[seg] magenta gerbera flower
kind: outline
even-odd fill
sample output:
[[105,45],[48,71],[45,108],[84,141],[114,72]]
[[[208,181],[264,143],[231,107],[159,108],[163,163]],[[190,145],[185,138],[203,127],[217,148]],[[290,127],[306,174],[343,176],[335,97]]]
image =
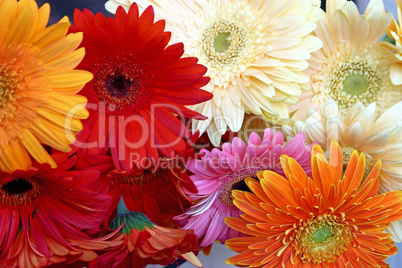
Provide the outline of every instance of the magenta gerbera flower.
[[301,133],[296,136],[288,143],[284,146],[284,139],[282,133],[278,132],[274,134],[271,129],[266,129],[262,140],[256,133],[252,133],[247,144],[237,137],[233,139],[232,143],[224,143],[221,150],[215,148],[211,152],[203,149],[201,152],[206,154],[200,159],[195,159],[190,161],[187,166],[190,171],[194,173],[191,177],[198,189],[198,194],[190,194],[190,199],[196,202],[189,210],[176,218],[185,229],[194,229],[197,236],[202,239],[201,243],[201,247],[207,246],[216,240],[223,242],[228,239],[240,236],[239,232],[228,227],[224,222],[224,217],[238,217],[241,212],[233,203],[231,192],[236,189],[247,190],[244,179],[248,177],[256,177],[257,172],[263,170],[270,170],[284,175],[280,162],[280,155],[285,154],[295,159],[303,168],[307,174],[311,173],[311,166],[310,162],[311,154],[311,146],[305,146],[305,136]]

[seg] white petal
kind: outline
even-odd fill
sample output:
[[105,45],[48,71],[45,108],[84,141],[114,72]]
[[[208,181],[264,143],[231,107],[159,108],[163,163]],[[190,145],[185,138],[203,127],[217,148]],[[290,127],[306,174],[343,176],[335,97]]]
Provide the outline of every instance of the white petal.
[[390,74],[391,80],[394,85],[401,85],[402,83],[402,64],[401,62],[397,62],[392,65],[390,69]]
[[321,121],[319,121],[313,118],[309,117],[306,121],[306,133],[312,141],[314,141],[321,145],[325,145],[326,143],[326,137],[325,128]]
[[332,16],[334,12],[338,9],[340,9],[344,7],[347,1],[345,0],[327,0],[326,3],[326,10],[330,17],[331,16]]
[[213,119],[207,129],[208,136],[211,142],[215,147],[219,147],[220,145],[221,138],[222,136],[219,132],[215,123]]
[[341,10],[336,10],[333,15],[332,19],[331,20],[332,29],[333,29],[338,40],[343,40],[347,42],[351,41],[351,23],[348,19],[344,12]]
[[363,129],[362,125],[358,122],[356,122],[346,128],[342,137],[343,138],[343,142],[350,146],[355,147],[357,147],[361,140],[363,136]]
[[242,105],[238,106],[234,104],[229,96],[227,96],[223,99],[222,108],[222,112],[227,118],[226,117],[226,122],[230,130],[234,132],[238,132],[240,129],[242,125],[244,118],[244,113],[245,113],[244,109],[244,105]]
[[398,221],[391,222],[387,229],[386,228],[386,232],[388,232],[392,234],[392,237],[391,237],[394,241],[399,243],[402,242],[402,220],[398,220]]
[[388,142],[390,138],[390,132],[388,131],[382,131],[377,133],[376,133],[365,138],[360,142],[359,147],[359,148],[370,147],[381,147],[385,146]]
[[326,119],[327,119],[331,116],[341,117],[341,115],[339,111],[337,103],[334,100],[330,99],[329,99],[322,105],[321,112],[321,116]]

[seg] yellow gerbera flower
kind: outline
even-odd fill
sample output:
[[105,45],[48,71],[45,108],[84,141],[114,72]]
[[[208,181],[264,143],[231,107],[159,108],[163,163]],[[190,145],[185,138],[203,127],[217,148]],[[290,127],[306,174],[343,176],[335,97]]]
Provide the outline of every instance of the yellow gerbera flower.
[[17,169],[27,169],[31,163],[31,157],[41,163],[48,163],[53,167],[57,166],[45,149],[42,144],[48,145],[60,151],[70,151],[69,144],[74,141],[75,134],[83,128],[80,119],[87,118],[88,112],[84,109],[87,98],[75,94],[93,77],[89,72],[74,70],[84,56],[84,49],[75,50],[82,40],[82,34],[74,34],[66,35],[70,25],[67,19],[62,19],[59,23],[46,27],[49,18],[50,8],[48,3],[39,8],[34,0],[0,0],[0,148],[0,171],[12,172]]
[[304,72],[311,78],[310,83],[311,90],[304,92],[299,98],[299,103],[291,108],[291,112],[297,111],[292,117],[297,120],[304,120],[309,109],[318,110],[323,103],[330,98],[334,99],[337,103],[341,113],[345,114],[347,110],[360,100],[365,106],[373,102],[377,102],[377,116],[385,110],[402,99],[402,86],[394,85],[390,78],[390,68],[397,60],[393,53],[381,45],[378,41],[386,31],[392,20],[392,14],[385,12],[382,0],[371,0],[364,14],[361,16],[356,6],[352,1],[340,0],[327,0],[327,13],[317,22],[317,29],[313,32],[316,36],[323,40],[324,44],[320,50],[312,53],[312,57],[309,61],[309,68]]
[[[190,107],[209,118],[203,121],[193,120],[193,131],[198,129],[202,133],[207,130],[209,138],[215,146],[219,146],[222,135],[229,129],[235,133],[241,128],[246,112],[264,116],[273,121],[285,120],[289,117],[288,105],[295,105],[303,87],[309,78],[301,72],[308,67],[307,62],[310,57],[310,53],[320,48],[323,42],[311,35],[322,12],[319,6],[320,0],[296,0],[290,1],[256,0],[243,1],[227,0],[207,0],[203,1],[189,0],[147,0],[139,2],[139,6],[143,8],[150,4],[154,6],[156,17],[166,19],[167,29],[173,33],[172,40],[184,43],[185,55],[195,57],[208,68],[207,75],[212,79],[205,89],[215,95],[212,100]],[[106,3],[106,8],[113,13],[120,4],[127,9],[134,0],[111,0]]]

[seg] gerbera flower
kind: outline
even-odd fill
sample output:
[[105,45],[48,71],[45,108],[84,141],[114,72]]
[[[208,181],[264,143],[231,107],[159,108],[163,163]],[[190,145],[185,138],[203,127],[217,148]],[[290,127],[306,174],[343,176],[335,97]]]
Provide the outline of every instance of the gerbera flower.
[[384,230],[391,221],[402,219],[402,191],[397,191],[376,195],[379,183],[378,176],[381,166],[380,160],[363,182],[365,167],[365,156],[354,151],[345,170],[343,163],[342,152],[337,142],[332,142],[329,164],[318,144],[313,147],[313,154],[311,158],[312,170],[312,178],[308,177],[301,166],[293,159],[287,156],[282,156],[282,166],[285,172],[286,178],[272,171],[258,172],[259,181],[250,178],[246,179],[246,183],[253,193],[238,191],[233,192],[234,204],[245,213],[241,218],[225,218],[226,223],[233,228],[250,236],[226,240],[226,246],[240,254],[230,257],[225,263],[248,267],[390,267],[384,261],[390,255],[396,254],[397,250],[392,239]]
[[396,85],[402,85],[402,25],[400,24],[402,21],[402,10],[401,12],[402,4],[402,0],[395,0],[397,7],[397,13],[399,24],[393,17],[392,22],[387,31],[388,36],[395,40],[395,45],[388,42],[381,42],[381,44],[389,49],[394,52],[397,59],[397,61],[393,63],[390,69],[390,77],[392,82]]
[[[36,162],[26,171],[17,170],[13,173],[0,173],[0,245],[0,267],[41,267],[66,261],[71,262],[75,260],[90,261],[96,258],[96,254],[86,244],[80,245],[91,238],[80,230],[98,230],[103,219],[101,213],[111,201],[110,196],[98,194],[87,189],[85,185],[90,184],[100,176],[98,171],[68,171],[76,162],[75,156],[67,159],[66,154],[57,153],[52,155],[58,167],[52,170],[48,164],[40,164]],[[100,240],[93,245],[92,249],[104,248],[108,246]]]
[[194,194],[189,193],[189,198],[197,203],[183,214],[174,218],[186,229],[194,229],[196,234],[202,241],[200,245],[202,247],[207,246],[216,240],[220,240],[223,243],[226,239],[239,236],[239,232],[228,227],[224,222],[224,218],[228,216],[238,217],[241,213],[239,209],[234,206],[231,194],[234,189],[247,189],[244,182],[245,177],[255,177],[258,171],[265,170],[273,170],[283,174],[280,164],[280,156],[284,154],[290,155],[299,161],[306,170],[310,170],[310,148],[304,145],[305,140],[303,134],[300,134],[284,146],[282,133],[278,132],[274,135],[270,129],[266,129],[262,141],[256,133],[251,133],[247,146],[243,141],[238,138],[234,138],[232,143],[224,143],[221,151],[218,149],[214,149],[210,152],[204,149],[200,152],[206,154],[200,159],[195,159],[188,162],[187,168],[194,173],[191,177],[198,189],[198,193]]
[[122,197],[129,210],[141,212],[158,225],[167,226],[171,224],[173,216],[179,215],[188,209],[193,203],[185,193],[197,194],[197,189],[190,177],[185,171],[183,161],[178,157],[171,159],[161,158],[158,163],[151,163],[147,169],[135,171],[130,174],[124,171],[120,172],[116,170],[109,172],[104,179],[107,183],[109,188],[108,192],[114,197],[114,203],[112,210]]
[[[303,122],[297,120],[293,128],[283,127],[284,132],[289,137],[293,137],[295,133],[304,132],[306,135],[307,143],[314,141],[323,148],[328,156],[330,147],[331,140],[336,140],[342,148],[344,163],[345,168],[354,150],[365,154],[366,158],[366,176],[378,160],[382,159],[382,167],[379,174],[379,192],[383,193],[396,190],[402,190],[402,163],[400,159],[402,152],[402,141],[401,137],[402,123],[402,101],[396,104],[387,110],[376,120],[375,114],[376,104],[374,103],[366,107],[359,102],[347,111],[346,117],[340,113],[337,104],[332,100],[328,100],[323,106],[320,112],[310,111],[308,118]],[[396,221],[391,224],[388,230],[396,241],[402,241],[402,222]]]
[[[252,113],[265,116],[275,121],[288,117],[288,104],[297,104],[297,98],[301,93],[301,89],[308,79],[302,72],[306,68],[310,53],[320,48],[323,42],[309,34],[316,28],[315,23],[322,13],[317,0],[274,1],[257,0],[245,1],[223,0],[190,1],[176,0],[170,1],[156,0],[140,1],[141,8],[152,4],[158,16],[166,19],[169,30],[176,34],[172,37],[184,43],[186,55],[197,57],[208,69],[207,75],[212,79],[205,89],[214,95],[213,100],[191,107],[209,118],[205,121],[193,120],[193,130],[207,131],[210,138],[215,146],[219,146],[221,137],[228,129],[236,133],[241,127],[245,113]],[[127,9],[134,0],[111,0],[106,3],[107,10],[114,13],[119,4]]]
[[123,240],[122,244],[115,247],[100,256],[89,264],[89,267],[125,267],[142,268],[150,264],[168,265],[174,262],[176,258],[180,258],[185,259],[197,267],[203,267],[192,251],[197,247],[197,237],[192,230],[170,229],[153,224],[143,213],[133,212],[129,212],[121,213],[115,218],[111,224],[111,228],[116,229],[125,224],[120,232],[120,236],[115,240]]
[[185,163],[198,156],[191,147],[199,136],[195,134],[192,138],[186,141],[186,151],[172,158],[160,157],[157,162],[149,159],[143,159],[141,162],[141,169],[136,169],[130,172],[123,171],[119,171],[114,167],[112,157],[108,155],[96,155],[88,154],[88,158],[91,165],[87,170],[97,170],[102,174],[99,180],[89,186],[93,191],[101,193],[106,193],[114,198],[105,219],[108,223],[110,216],[114,214],[117,205],[122,197],[129,210],[143,213],[155,223],[164,226],[170,226],[173,217],[181,214],[193,204],[184,192],[193,194],[197,193],[197,189],[189,176],[185,171]]
[[317,22],[317,29],[313,32],[316,36],[323,40],[324,44],[321,49],[313,53],[308,68],[305,72],[311,79],[310,84],[311,90],[303,93],[299,98],[299,103],[290,109],[297,112],[292,116],[296,120],[304,120],[309,109],[318,110],[323,103],[330,98],[334,99],[338,104],[340,112],[344,114],[352,106],[359,101],[366,105],[377,101],[377,116],[402,99],[402,86],[397,86],[392,83],[390,77],[390,66],[396,62],[396,56],[377,42],[386,31],[392,20],[392,14],[385,12],[382,1],[371,0],[364,14],[360,15],[356,6],[352,1],[340,0],[327,0],[326,5],[327,13]]
[[50,9],[49,5],[45,4],[39,10],[35,0],[18,1],[14,0],[1,0],[0,5],[0,150],[0,171],[11,172],[17,169],[27,170],[31,164],[31,157],[41,163],[48,163],[54,168],[56,164],[41,144],[48,145],[58,150],[67,152],[71,150],[69,144],[74,141],[76,135],[82,128],[81,120],[87,117],[88,113],[84,108],[87,98],[75,94],[93,77],[90,73],[85,71],[73,70],[80,62],[84,55],[84,49],[75,50],[82,40],[82,34],[72,34],[65,36],[70,25],[66,18],[55,24],[47,27]]
[[183,138],[187,138],[192,134],[188,129],[174,114],[184,117],[204,119],[201,115],[183,106],[197,104],[211,98],[211,94],[201,89],[210,79],[203,76],[207,68],[198,64],[196,58],[180,58],[183,54],[183,45],[178,43],[167,47],[171,34],[164,31],[165,21],[154,22],[153,10],[151,6],[140,15],[135,3],[126,14],[122,7],[117,11],[115,19],[107,18],[99,12],[96,16],[88,10],[81,11],[76,10],[74,14],[75,25],[70,28],[71,32],[83,31],[84,37],[82,46],[86,48],[87,53],[78,68],[91,71],[95,78],[79,93],[88,97],[88,107],[92,107],[90,116],[85,123],[84,130],[78,138],[77,146],[83,147],[79,160],[86,161],[85,154],[104,154],[110,149],[117,170],[123,169],[127,172],[138,166],[140,161],[147,157],[157,162],[159,152],[170,157],[186,148]]

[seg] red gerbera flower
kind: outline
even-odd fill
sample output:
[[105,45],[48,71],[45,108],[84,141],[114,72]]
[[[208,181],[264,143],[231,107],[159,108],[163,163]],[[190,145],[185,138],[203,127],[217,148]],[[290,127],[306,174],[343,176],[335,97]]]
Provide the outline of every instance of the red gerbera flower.
[[[85,171],[67,171],[75,164],[76,156],[68,159],[65,154],[53,154],[52,157],[58,165],[57,169],[51,169],[50,165],[34,163],[27,171],[18,170],[11,174],[0,173],[0,267],[41,267],[55,263],[78,260],[89,261],[97,256],[87,247],[81,247],[79,241],[91,239],[82,230],[86,229],[97,230],[103,219],[100,213],[105,205],[110,204],[110,196],[97,194],[87,189],[84,185],[91,184],[99,177],[99,172],[91,170]],[[108,247],[102,244],[103,248]]]
[[118,9],[115,18],[106,18],[101,14],[95,15],[88,10],[81,11],[76,10],[74,14],[75,26],[71,26],[70,32],[83,32],[84,36],[81,46],[85,47],[87,53],[78,68],[91,71],[95,78],[86,85],[80,93],[88,98],[87,108],[90,109],[90,117],[84,122],[84,129],[78,137],[77,147],[83,147],[79,154],[81,168],[88,166],[86,154],[105,154],[110,149],[114,164],[118,170],[132,171],[145,156],[157,162],[159,152],[169,157],[185,149],[184,138],[190,137],[191,133],[185,125],[174,114],[184,117],[206,119],[199,114],[184,107],[203,102],[213,97],[210,93],[201,89],[210,79],[203,76],[207,70],[204,66],[197,64],[197,58],[180,58],[183,54],[183,44],[179,43],[166,47],[172,34],[164,31],[165,24],[163,20],[154,23],[154,15],[152,7],[147,8],[140,16],[137,4],[133,4],[127,14],[122,7]]
[[[184,192],[196,194],[198,190],[184,168],[185,162],[197,157],[190,147],[184,153],[173,158],[162,157],[156,162],[150,161],[141,163],[144,169],[129,172],[116,170],[113,166],[111,156],[105,155],[91,155],[89,161],[92,166],[87,169],[95,169],[105,174],[90,188],[99,193],[106,193],[113,196],[113,203],[110,207],[108,215],[112,215],[121,197],[122,197],[129,210],[134,211],[142,212],[156,224],[164,226],[169,226],[172,222],[172,218],[183,213],[193,204]],[[106,216],[106,221],[110,216]]]
[[189,191],[193,193],[197,193],[197,189],[191,179],[181,167],[176,165],[175,161],[170,161],[161,159],[162,163],[169,165],[166,167],[155,167],[150,170],[145,170],[140,173],[134,174],[128,174],[125,172],[112,171],[107,177],[111,184],[111,192],[118,202],[121,194],[124,200],[129,209],[144,213],[154,222],[160,225],[167,226],[169,225],[173,217],[179,215],[188,209],[193,204],[184,193],[184,191]]
[[173,263],[176,258],[180,258],[185,259],[198,267],[203,267],[192,251],[197,247],[197,237],[192,230],[170,229],[156,225],[150,221],[144,214],[137,212],[126,212],[118,215],[112,222],[111,226],[112,230],[124,224],[126,225],[120,230],[121,235],[115,239],[124,241],[122,244],[115,247],[100,256],[89,264],[89,267],[125,267],[142,268],[149,264],[154,264],[167,265]]

